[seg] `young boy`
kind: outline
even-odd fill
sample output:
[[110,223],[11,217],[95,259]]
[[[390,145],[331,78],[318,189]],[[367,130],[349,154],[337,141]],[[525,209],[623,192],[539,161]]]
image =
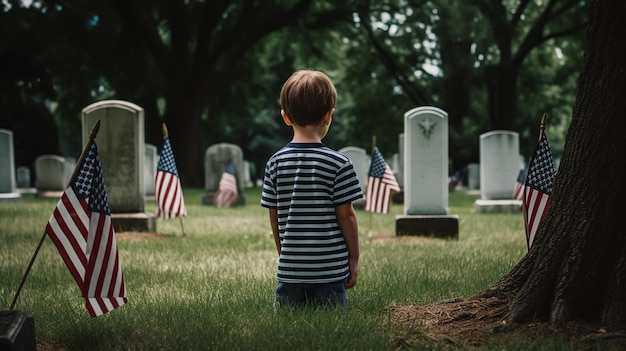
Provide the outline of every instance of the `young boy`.
[[267,160],[262,193],[261,206],[268,208],[271,227],[279,256],[275,305],[298,305],[308,303],[315,305],[347,305],[346,289],[354,287],[357,281],[359,250],[357,218],[351,203],[363,196],[352,162],[344,155],[325,146],[321,141],[326,135],[330,126],[337,96],[336,89],[328,76],[321,72],[310,70],[301,70],[292,74],[284,84],[280,93],[281,115],[285,124],[293,128],[293,140]]

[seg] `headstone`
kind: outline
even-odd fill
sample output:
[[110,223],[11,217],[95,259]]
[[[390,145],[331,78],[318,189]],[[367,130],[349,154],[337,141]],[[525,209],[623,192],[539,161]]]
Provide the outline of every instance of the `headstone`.
[[398,167],[398,176],[396,179],[401,189],[403,189],[404,185],[404,162],[405,158],[404,147],[404,133],[400,133],[398,138],[399,140],[399,149],[398,156],[399,160]]
[[148,199],[154,199],[156,195],[155,192],[155,180],[159,157],[158,154],[158,150],[156,146],[151,144],[145,143],[145,151],[144,168],[143,173],[144,179],[145,197]]
[[213,198],[219,187],[220,180],[229,162],[233,161],[235,170],[235,177],[237,181],[238,198],[237,205],[246,205],[246,199],[245,194],[242,190],[244,189],[244,167],[243,152],[241,148],[235,144],[225,143],[220,143],[209,146],[205,153],[204,165],[205,177],[205,192],[201,200],[203,205],[213,205]]
[[30,170],[28,167],[24,166],[19,166],[16,170],[16,176],[17,188],[23,188],[21,189],[31,188],[32,185],[31,180]]
[[0,201],[18,201],[21,199],[21,195],[17,190],[15,174],[14,141],[13,143],[13,132],[5,129],[0,129]]
[[338,151],[343,154],[347,156],[351,161],[355,170],[358,179],[363,193],[365,193],[366,189],[370,163],[370,158],[367,154],[365,149],[359,147],[353,146],[349,146],[339,149]]
[[480,187],[480,167],[478,163],[472,163],[468,164],[468,192],[475,193],[479,193]]
[[248,161],[244,161],[244,177],[243,181],[244,187],[249,188],[253,186],[253,183],[251,179],[251,171],[250,173],[251,163]]
[[140,106],[126,101],[116,100],[107,100],[91,104],[82,110],[82,127],[83,147],[87,144],[91,130],[97,121],[101,121],[99,131],[95,139],[102,167],[104,181],[115,231],[156,231],[156,215],[145,212],[144,191],[145,193],[144,176],[145,142],[144,133],[144,111]]
[[77,160],[73,157],[66,157],[68,156],[64,157],[65,162],[64,163],[64,183],[67,185],[70,181],[74,171],[77,165],[76,166]]
[[19,310],[5,310],[0,312],[0,350],[15,351],[36,351],[36,344],[35,325],[33,317]]
[[446,112],[438,108],[429,106],[415,108],[406,112],[404,118],[404,215],[396,217],[396,235],[415,235],[458,238],[458,215],[448,215],[448,158],[448,117]]
[[47,154],[38,156],[35,160],[35,168],[36,182],[35,180],[36,195],[41,197],[60,198],[65,190],[67,183],[65,179],[65,158],[58,155]]
[[480,135],[480,192],[481,198],[475,201],[475,209],[479,212],[511,212],[518,211],[522,201],[513,199],[513,190],[519,174],[521,161],[519,150],[519,137],[517,132],[502,130],[495,130]]

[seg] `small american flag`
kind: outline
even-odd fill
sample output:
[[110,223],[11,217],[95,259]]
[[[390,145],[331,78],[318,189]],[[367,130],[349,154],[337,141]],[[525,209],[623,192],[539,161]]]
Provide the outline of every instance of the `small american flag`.
[[219,207],[229,207],[234,206],[237,202],[238,198],[238,194],[237,183],[235,175],[234,165],[231,160],[227,165],[219,183],[218,189],[214,196],[213,201],[214,204]]
[[366,202],[365,209],[368,211],[380,213],[388,213],[389,209],[390,197],[393,192],[399,192],[400,188],[390,168],[384,160],[382,155],[376,146],[373,153],[373,158],[370,167],[367,185],[366,196]]
[[543,133],[529,164],[524,190],[524,198],[523,200],[527,245],[530,251],[540,224],[550,203],[550,199],[553,189],[556,172],[552,155],[545,132]]
[[86,307],[92,317],[104,314],[128,302],[127,293],[116,243],[116,239],[112,221],[96,144],[92,140],[85,157],[79,165],[75,176],[61,197],[49,220],[45,230],[53,241],[86,300]]
[[513,198],[516,200],[523,200],[524,194],[523,189],[524,191],[524,185],[526,176],[526,172],[523,168],[521,171],[520,169],[515,185],[513,193]]
[[183,194],[170,142],[169,137],[164,137],[164,142],[163,147],[157,168],[155,179],[155,189],[157,204],[157,216],[166,218],[181,217],[186,216],[186,211]]

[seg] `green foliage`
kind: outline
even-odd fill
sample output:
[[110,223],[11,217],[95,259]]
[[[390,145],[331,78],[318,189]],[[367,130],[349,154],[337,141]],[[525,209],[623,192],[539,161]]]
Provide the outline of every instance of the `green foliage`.
[[[3,36],[0,43],[2,69],[0,127],[16,130],[17,164],[28,165],[41,153],[57,153],[75,157],[82,150],[80,111],[90,103],[105,99],[122,99],[136,103],[145,109],[146,142],[160,146],[162,121],[166,122],[176,147],[178,168],[185,183],[200,183],[203,149],[219,141],[241,145],[246,159],[261,167],[267,157],[290,138],[290,131],[279,118],[278,93],[284,80],[296,69],[310,67],[326,71],[338,86],[339,98],[333,126],[325,142],[334,149],[353,144],[370,150],[373,136],[383,153],[390,155],[398,151],[398,134],[403,132],[403,113],[416,106],[432,104],[449,112],[451,171],[478,159],[478,134],[494,129],[493,90],[486,75],[486,68],[510,61],[523,60],[517,80],[514,111],[503,116],[520,135],[523,155],[531,154],[537,134],[538,120],[545,111],[549,117],[548,130],[555,154],[559,154],[571,112],[582,48],[582,35],[560,36],[585,21],[587,1],[571,6],[547,23],[543,35],[551,38],[527,49],[523,41],[549,4],[568,7],[571,2],[533,2],[507,1],[475,0],[463,2],[445,0],[326,1],[196,1],[179,3],[136,1],[124,4],[113,1],[43,1],[27,7],[14,0],[6,2],[0,14]],[[502,35],[510,35],[508,47]],[[522,11],[516,22],[513,14]]]

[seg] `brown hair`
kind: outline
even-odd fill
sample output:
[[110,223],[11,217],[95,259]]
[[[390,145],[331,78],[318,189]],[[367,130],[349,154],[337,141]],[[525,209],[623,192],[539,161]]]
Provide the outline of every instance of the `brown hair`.
[[280,99],[281,107],[289,118],[292,123],[301,126],[313,125],[318,124],[326,113],[335,107],[337,96],[336,90],[332,82],[328,76],[320,71],[310,70],[300,70],[293,73],[283,85],[280,94]]

